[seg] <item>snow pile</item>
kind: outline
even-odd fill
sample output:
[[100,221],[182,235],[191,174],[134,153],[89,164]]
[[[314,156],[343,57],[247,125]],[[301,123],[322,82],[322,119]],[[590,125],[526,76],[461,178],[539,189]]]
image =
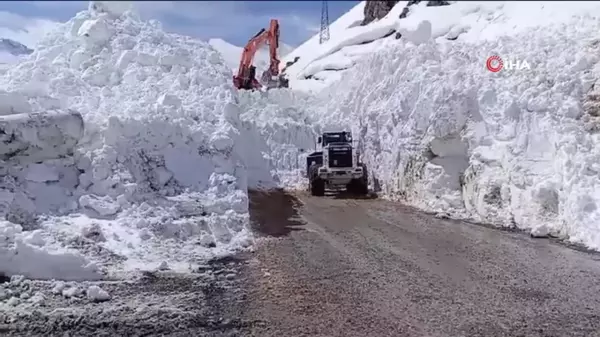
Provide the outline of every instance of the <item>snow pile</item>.
[[86,279],[100,279],[102,276],[95,265],[86,261],[81,256],[67,252],[55,252],[49,253],[43,249],[45,242],[43,235],[40,230],[36,230],[28,232],[24,232],[21,226],[5,221],[0,221],[0,264],[2,273],[8,275],[23,275],[29,277],[35,277],[39,275],[44,275],[44,278],[58,278],[71,280]]
[[[31,112],[36,120],[50,111],[72,111],[83,116],[84,132],[77,146],[68,146],[72,151],[55,151],[45,158],[8,151],[5,142],[0,153],[7,154],[1,162],[0,195],[2,216],[13,223],[1,222],[0,231],[4,237],[0,250],[0,272],[39,278],[55,277],[49,270],[62,271],[61,278],[87,278],[86,261],[94,261],[102,271],[109,266],[123,270],[155,268],[160,265],[183,270],[195,261],[248,244],[247,179],[244,165],[236,151],[241,135],[235,127],[241,123],[230,71],[217,52],[206,43],[189,38],[165,33],[157,21],[143,22],[121,2],[91,2],[89,10],[81,12],[39,43],[33,55],[9,70],[0,81],[0,88],[7,94],[25,101],[26,111],[4,108],[0,115]],[[56,144],[61,130],[68,134],[76,134],[78,125],[51,117],[44,125],[50,130],[24,134],[22,138],[46,144]],[[80,266],[79,271],[54,262],[58,257],[36,257],[64,250],[63,246],[83,254],[88,259],[77,262],[70,254],[62,257]],[[31,253],[22,236],[32,230],[39,230],[46,242]],[[45,268],[23,262],[21,252],[35,256]]]
[[[598,86],[600,45],[597,39],[599,4],[592,2],[507,2],[485,3],[465,2],[443,7],[417,6],[408,18],[397,21],[397,30],[405,29],[402,39],[387,42],[387,46],[359,62],[336,83],[321,93],[325,107],[320,114],[324,126],[351,128],[362,140],[360,147],[378,185],[389,195],[430,211],[531,230],[538,235],[545,232],[600,250],[600,182],[599,178],[600,140],[597,130],[600,95],[590,90]],[[530,69],[504,69],[498,73],[489,72],[484,65],[491,55],[528,62]],[[454,33],[451,42],[442,37]]]

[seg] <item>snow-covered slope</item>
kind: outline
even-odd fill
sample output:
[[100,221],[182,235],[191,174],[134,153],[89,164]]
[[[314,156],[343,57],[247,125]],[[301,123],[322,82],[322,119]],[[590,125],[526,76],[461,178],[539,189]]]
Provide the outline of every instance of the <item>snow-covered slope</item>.
[[[314,117],[325,127],[349,127],[362,139],[361,149],[376,179],[373,183],[389,196],[430,211],[531,230],[536,234],[549,233],[600,250],[600,172],[600,136],[598,132],[600,49],[597,34],[600,28],[600,4],[596,2],[457,2],[443,7],[427,7],[425,2],[412,6],[407,18],[399,19],[397,14],[407,3],[401,1],[386,18],[364,27],[343,28],[359,21],[362,3],[332,25],[332,41],[321,46],[315,44],[316,36],[291,53],[288,58],[300,56],[299,62],[289,69],[298,76],[292,85],[322,88],[328,85],[319,95],[325,107],[314,111]],[[531,69],[504,69],[497,74],[486,70],[486,60],[493,55],[529,62]],[[328,78],[330,74],[318,68],[326,61],[336,66],[351,69],[338,75],[340,80]],[[390,37],[362,46],[355,43],[382,34],[389,28],[401,33],[401,38]],[[362,49],[363,57],[348,60],[348,48]],[[324,77],[327,81],[301,80],[306,72]]]
[[[235,72],[237,71],[242,53],[243,47],[236,46],[218,38],[213,38],[208,41],[211,46],[219,52],[225,61],[226,65]],[[268,47],[263,47],[255,54],[254,64],[260,71],[268,68],[270,58],[269,55]],[[278,51],[280,58],[284,57],[294,48],[281,42]]]
[[[105,273],[162,267],[185,270],[198,261],[247,246],[252,238],[248,230],[247,187],[276,186],[278,169],[290,150],[282,144],[303,141],[289,136],[301,126],[283,110],[274,107],[269,121],[242,113],[262,104],[261,93],[249,93],[250,97],[239,97],[231,82],[231,70],[209,44],[191,38],[165,33],[157,22],[143,22],[121,2],[90,2],[90,9],[79,13],[40,42],[32,55],[1,77],[0,126],[7,134],[0,146],[0,215],[8,221],[0,221],[0,273],[38,278],[89,279],[101,278]],[[62,139],[77,139],[62,151],[58,151]],[[249,138],[265,146],[261,148],[250,146]],[[83,118],[83,124],[75,122],[79,112]],[[46,147],[53,151],[40,151],[38,146]]]
[[0,51],[6,52],[12,55],[16,56],[23,55],[28,55],[30,54],[34,51],[23,44],[13,40],[5,38],[0,38]]

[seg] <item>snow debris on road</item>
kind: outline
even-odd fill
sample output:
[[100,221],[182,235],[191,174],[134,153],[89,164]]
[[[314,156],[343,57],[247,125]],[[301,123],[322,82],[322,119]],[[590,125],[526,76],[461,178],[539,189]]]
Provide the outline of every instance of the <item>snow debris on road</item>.
[[[329,128],[350,128],[361,141],[360,148],[373,176],[373,186],[379,186],[383,194],[435,213],[530,230],[533,236],[556,236],[600,250],[600,182],[597,164],[600,160],[600,139],[598,135],[599,96],[596,82],[600,75],[599,65],[600,49],[596,36],[600,26],[600,4],[592,2],[451,2],[448,6],[428,7],[425,1],[413,5],[405,18],[397,16],[408,3],[400,1],[385,18],[365,26],[353,24],[362,20],[363,2],[331,25],[332,39],[319,47],[317,35],[288,55],[287,62],[299,56],[298,62],[286,68],[292,88],[318,92],[323,108],[312,111],[314,120]],[[486,69],[486,60],[493,55],[505,58],[505,68],[496,74]],[[510,69],[508,63],[528,62],[530,68]],[[399,34],[388,35],[388,27]],[[348,48],[352,48],[352,59],[348,58]]]

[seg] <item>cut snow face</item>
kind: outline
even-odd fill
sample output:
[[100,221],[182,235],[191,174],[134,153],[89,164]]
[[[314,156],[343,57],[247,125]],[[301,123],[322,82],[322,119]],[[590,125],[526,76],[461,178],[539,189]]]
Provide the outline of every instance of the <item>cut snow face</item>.
[[[429,7],[419,3],[404,19],[386,18],[355,30],[379,29],[384,24],[403,34],[399,40],[392,39],[358,61],[320,94],[325,108],[314,116],[327,128],[347,127],[360,137],[363,157],[384,193],[426,210],[458,217],[468,217],[483,222],[529,229],[534,233],[547,233],[600,250],[600,183],[597,164],[600,160],[598,85],[600,49],[597,37],[599,22],[600,4],[592,2],[458,2],[444,7]],[[336,38],[333,32],[331,44],[313,52],[317,56],[297,65],[306,70],[322,56],[333,57],[341,52],[330,46],[355,41],[340,32]],[[530,68],[506,68],[496,74],[486,69],[486,60],[493,55],[529,62]],[[301,46],[289,56],[297,56],[305,47]],[[342,17],[346,23],[355,21]]]
[[236,128],[240,124],[236,93],[231,84],[231,69],[224,65],[220,55],[206,43],[189,38],[165,33],[157,22],[142,22],[121,2],[91,2],[89,10],[81,12],[42,40],[31,57],[7,71],[0,82],[1,95],[11,97],[10,104],[2,101],[0,125],[15,134],[1,144],[0,212],[9,222],[0,222],[0,273],[19,274],[34,278],[93,279],[108,271],[162,268],[185,270],[196,261],[249,245],[246,170],[236,151],[240,133]]
[[297,188],[302,189],[306,186],[303,176],[305,169],[305,159],[316,147],[316,139],[319,131],[312,119],[306,116],[314,114],[313,109],[318,105],[314,98],[299,92],[294,92],[288,89],[270,90],[266,93],[247,91],[239,91],[239,103],[243,113],[241,117],[242,122],[238,127],[241,137],[244,141],[237,144],[238,148],[237,152],[241,155],[248,171],[249,186],[266,188],[275,187]]

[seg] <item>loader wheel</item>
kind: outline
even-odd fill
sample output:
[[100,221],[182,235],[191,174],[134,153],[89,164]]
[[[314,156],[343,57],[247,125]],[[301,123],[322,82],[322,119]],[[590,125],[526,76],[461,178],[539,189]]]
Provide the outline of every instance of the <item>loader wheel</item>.
[[363,163],[360,164],[363,170],[363,176],[360,178],[351,180],[347,187],[347,191],[352,194],[359,195],[363,196],[368,195],[369,191],[368,190],[368,175],[367,166]]
[[314,164],[310,167],[309,172],[309,192],[310,190],[312,196],[324,196],[325,194],[325,181],[319,178],[317,174],[319,166],[321,165],[315,164]]
[[325,181],[319,178],[316,178],[311,180],[310,185],[310,189],[312,197],[313,196],[324,196],[325,194]]
[[368,170],[366,164],[362,163],[360,165],[363,169],[363,176],[361,180],[362,192],[363,195],[367,195],[369,193],[368,188],[369,181]]
[[368,186],[362,177],[358,179],[355,179],[351,180],[349,184],[347,186],[347,192],[351,194],[358,195],[367,195],[368,193]]

